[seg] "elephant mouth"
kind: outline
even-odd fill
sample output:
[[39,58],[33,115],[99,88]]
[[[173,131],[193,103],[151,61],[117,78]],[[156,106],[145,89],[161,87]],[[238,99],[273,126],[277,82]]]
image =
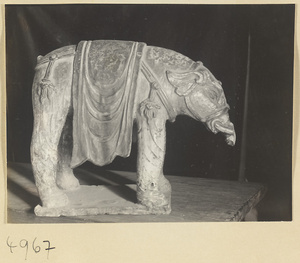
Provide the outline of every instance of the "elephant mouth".
[[216,133],[220,132],[224,134],[225,134],[225,139],[227,144],[231,146],[234,146],[236,141],[236,136],[234,126],[230,121],[223,123],[217,119],[215,120],[214,120],[209,123],[208,124],[209,129],[214,133],[216,134]]

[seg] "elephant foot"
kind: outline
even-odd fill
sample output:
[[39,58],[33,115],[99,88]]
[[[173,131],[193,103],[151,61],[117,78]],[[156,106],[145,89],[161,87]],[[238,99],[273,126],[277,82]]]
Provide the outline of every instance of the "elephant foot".
[[159,179],[158,183],[158,187],[159,191],[161,191],[166,197],[167,198],[171,200],[171,185],[169,181],[163,176],[162,175]]
[[69,204],[69,200],[67,196],[63,191],[56,187],[57,188],[43,189],[44,190],[39,189],[39,195],[42,202],[42,206],[46,208],[50,208],[63,207],[68,205]]
[[144,191],[140,190],[138,190],[137,195],[138,203],[150,209],[153,213],[158,214],[169,214],[171,211],[171,205],[170,201],[165,195],[158,191],[148,190]]
[[156,188],[152,183],[148,188],[144,189],[138,186],[137,189],[137,197],[138,203],[143,205],[150,209],[155,213],[160,214],[169,214],[171,211],[171,187],[169,181],[163,177],[162,178],[158,183],[158,185]]
[[57,175],[56,183],[59,188],[63,190],[69,190],[67,191],[77,190],[80,186],[78,179],[76,178],[71,169],[71,171],[60,172],[62,173]]

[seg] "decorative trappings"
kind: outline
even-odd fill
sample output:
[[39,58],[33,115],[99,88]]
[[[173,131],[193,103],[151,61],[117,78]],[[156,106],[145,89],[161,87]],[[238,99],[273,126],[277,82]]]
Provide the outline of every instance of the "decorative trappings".
[[[50,55],[48,65],[46,69],[46,71],[44,77],[41,81],[37,90],[38,96],[39,94],[40,102],[43,103],[47,97],[48,101],[53,91],[55,92],[55,85],[49,80],[50,72],[51,74],[51,69],[54,63],[58,58],[56,54],[55,54],[51,56]],[[42,59],[42,57],[38,56],[40,57],[38,60]]]
[[150,99],[147,99],[141,103],[140,108],[141,114],[145,116],[146,117],[148,122],[154,118],[156,118],[158,110],[161,109],[160,105],[159,105],[155,102]]

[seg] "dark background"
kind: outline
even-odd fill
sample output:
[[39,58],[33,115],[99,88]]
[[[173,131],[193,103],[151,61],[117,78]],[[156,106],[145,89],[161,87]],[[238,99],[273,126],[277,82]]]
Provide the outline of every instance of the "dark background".
[[[223,84],[223,88],[228,102],[231,107],[230,116],[236,128],[237,142],[235,147],[227,146],[222,135],[215,135],[205,129],[203,124],[184,116],[179,116],[175,123],[167,123],[167,151],[164,169],[164,173],[182,176],[195,176],[231,180],[246,179],[251,182],[262,182],[268,186],[268,193],[259,207],[259,220],[292,220],[292,126],[293,92],[294,20],[295,5],[6,5],[6,28],[7,102],[7,158],[9,162],[30,162],[30,145],[33,122],[31,98],[31,88],[37,56],[44,55],[57,48],[67,45],[76,44],[81,40],[112,39],[137,41],[178,51],[196,61],[200,60]],[[134,144],[130,158],[118,158],[111,164],[104,168],[136,171],[136,145]],[[94,169],[93,165],[86,163],[85,167]]]

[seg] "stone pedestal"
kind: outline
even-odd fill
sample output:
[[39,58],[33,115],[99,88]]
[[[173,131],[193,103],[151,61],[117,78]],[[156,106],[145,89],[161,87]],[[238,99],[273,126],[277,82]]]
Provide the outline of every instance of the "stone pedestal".
[[[263,198],[266,192],[266,187],[256,183],[243,183],[235,181],[215,180],[185,176],[165,176],[170,181],[173,190],[172,201],[172,211],[169,215],[159,214],[155,211],[148,210],[143,206],[136,204],[136,187],[134,183],[137,173],[121,171],[105,171],[101,169],[86,169],[76,168],[75,173],[81,185],[80,190],[65,192],[70,200],[69,206],[52,209],[47,209],[37,206],[40,201],[34,181],[32,169],[30,164],[10,163],[7,168],[7,177],[8,195],[7,206],[8,210],[7,217],[8,223],[30,224],[49,223],[120,223],[163,222],[222,222],[248,220],[256,221],[255,208]],[[34,206],[37,213],[39,217],[34,214]]]
[[101,215],[110,214],[114,215],[123,214],[139,215],[154,214],[166,214],[170,213],[170,209],[162,210],[150,209],[142,205],[136,203],[136,184],[126,184],[128,185],[110,186],[105,185],[93,186],[82,185],[78,190],[70,191],[65,191],[69,200],[69,204],[66,206],[57,208],[48,208],[37,205],[34,210],[35,214],[39,216],[57,217],[62,216],[73,216],[96,215]]

